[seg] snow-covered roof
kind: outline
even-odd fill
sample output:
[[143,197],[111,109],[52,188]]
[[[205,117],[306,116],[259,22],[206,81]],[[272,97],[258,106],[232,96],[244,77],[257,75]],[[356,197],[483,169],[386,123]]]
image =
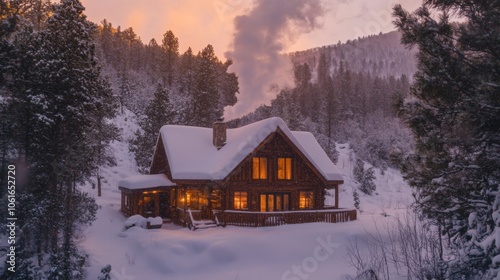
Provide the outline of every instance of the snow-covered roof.
[[161,127],[160,133],[168,160],[173,180],[189,179],[194,180],[219,180],[223,179],[273,132],[280,128],[285,134],[327,180],[332,181],[343,180],[337,169],[311,133],[307,132],[291,132],[282,119],[275,117],[250,124],[239,128],[227,129],[227,143],[219,150],[214,146],[212,141],[213,133],[211,128],[206,128],[171,125]]
[[127,177],[123,179],[118,182],[118,186],[121,187],[132,190],[146,189],[163,186],[175,186],[175,184],[168,179],[166,175],[162,174],[152,174],[150,175],[136,175]]

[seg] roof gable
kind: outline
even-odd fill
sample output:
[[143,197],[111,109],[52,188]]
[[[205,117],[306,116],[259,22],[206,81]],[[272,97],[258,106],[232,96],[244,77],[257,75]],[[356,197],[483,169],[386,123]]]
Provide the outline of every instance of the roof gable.
[[206,128],[169,125],[161,127],[160,133],[162,142],[164,147],[173,180],[222,180],[250,154],[273,132],[280,130],[311,163],[324,178],[329,181],[341,181],[342,177],[338,173],[334,165],[320,146],[312,134],[307,132],[291,132],[282,119],[274,117],[238,128],[227,130],[227,144],[219,150],[212,144],[212,128]]

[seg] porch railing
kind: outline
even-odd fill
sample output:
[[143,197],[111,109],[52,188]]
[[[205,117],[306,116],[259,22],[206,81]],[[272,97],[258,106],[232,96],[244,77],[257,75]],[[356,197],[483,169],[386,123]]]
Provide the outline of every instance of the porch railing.
[[323,210],[309,210],[297,211],[275,212],[261,212],[239,211],[230,210],[214,212],[218,222],[224,225],[231,225],[252,227],[265,226],[277,226],[287,224],[291,224],[317,222],[334,223],[353,221],[357,219],[357,213],[355,209],[327,209]]
[[176,214],[174,220],[176,222],[184,226],[188,227],[193,226],[193,220],[201,220],[201,211],[199,210],[194,210],[179,208],[176,209]]

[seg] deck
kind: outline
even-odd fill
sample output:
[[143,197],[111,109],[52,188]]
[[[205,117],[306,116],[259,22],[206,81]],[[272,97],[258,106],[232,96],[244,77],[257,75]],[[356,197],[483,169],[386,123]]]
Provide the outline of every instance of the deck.
[[219,222],[224,225],[231,225],[251,227],[268,226],[276,226],[288,224],[309,223],[315,222],[336,223],[352,221],[357,220],[357,213],[355,209],[326,209],[324,210],[311,210],[295,211],[273,212],[260,212],[238,211],[229,210],[217,212],[215,214]]
[[214,226],[223,226],[230,225],[250,227],[277,226],[288,224],[309,223],[316,222],[333,223],[337,223],[353,221],[357,219],[357,213],[356,209],[333,209],[311,210],[272,212],[261,212],[243,211],[227,210],[223,211],[219,210],[213,210],[213,219],[210,223],[206,220],[202,220],[200,214],[200,210],[181,209],[177,208],[179,221],[183,225],[194,229],[199,228],[208,227],[209,224]]

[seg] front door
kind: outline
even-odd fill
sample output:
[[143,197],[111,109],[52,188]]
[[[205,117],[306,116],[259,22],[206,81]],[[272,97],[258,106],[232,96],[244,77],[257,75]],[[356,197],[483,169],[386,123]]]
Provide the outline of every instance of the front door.
[[152,217],[156,216],[155,209],[155,196],[151,195],[144,195],[143,200],[143,216],[148,217]]
[[170,209],[170,193],[168,192],[163,192],[159,194],[159,200],[160,216],[163,218],[171,218]]
[[288,193],[266,193],[260,195],[260,211],[262,212],[285,211],[289,211],[290,209],[290,194]]

